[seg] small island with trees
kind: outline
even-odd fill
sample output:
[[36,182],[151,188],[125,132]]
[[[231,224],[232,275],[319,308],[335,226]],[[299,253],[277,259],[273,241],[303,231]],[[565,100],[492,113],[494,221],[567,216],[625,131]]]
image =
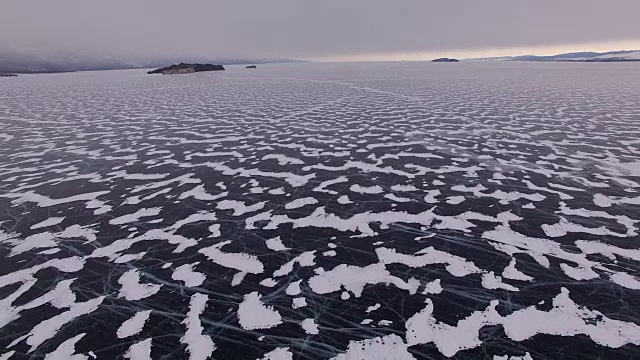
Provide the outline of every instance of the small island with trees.
[[157,69],[147,72],[147,74],[161,74],[165,75],[174,74],[184,74],[200,72],[211,71],[218,71],[225,70],[224,65],[204,64],[193,64],[181,63],[179,64]]

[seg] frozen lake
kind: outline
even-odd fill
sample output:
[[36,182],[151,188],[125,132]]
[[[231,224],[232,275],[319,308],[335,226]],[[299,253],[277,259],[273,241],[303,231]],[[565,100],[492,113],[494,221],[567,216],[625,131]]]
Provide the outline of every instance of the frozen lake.
[[0,359],[279,359],[488,359],[501,360],[584,359],[640,359],[640,64],[492,63],[265,64],[253,70],[230,66],[227,71],[173,76],[150,76],[139,70],[19,76],[0,80]]

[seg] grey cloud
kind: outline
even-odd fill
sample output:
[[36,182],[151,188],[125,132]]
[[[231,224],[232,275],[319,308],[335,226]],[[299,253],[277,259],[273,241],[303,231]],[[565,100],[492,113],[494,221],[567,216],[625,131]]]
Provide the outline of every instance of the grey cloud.
[[301,0],[153,0],[5,0],[0,13],[0,51],[11,46],[89,52],[166,55],[277,57],[310,57],[353,54],[475,49],[582,43],[613,40],[640,39],[640,28],[637,24],[637,16],[640,12],[640,0],[436,0],[329,0],[323,1]]

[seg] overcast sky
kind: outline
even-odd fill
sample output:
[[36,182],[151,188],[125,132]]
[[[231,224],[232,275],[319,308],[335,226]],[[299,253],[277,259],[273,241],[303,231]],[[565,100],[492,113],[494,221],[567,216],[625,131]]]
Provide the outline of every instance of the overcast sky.
[[172,55],[207,56],[220,58],[243,57],[285,57],[305,59],[354,59],[411,58],[434,55],[489,55],[511,53],[571,51],[593,48],[597,50],[616,50],[620,47],[640,47],[640,0],[2,0],[0,7],[0,52],[11,47],[48,50],[53,49],[87,53],[103,52],[118,55]]

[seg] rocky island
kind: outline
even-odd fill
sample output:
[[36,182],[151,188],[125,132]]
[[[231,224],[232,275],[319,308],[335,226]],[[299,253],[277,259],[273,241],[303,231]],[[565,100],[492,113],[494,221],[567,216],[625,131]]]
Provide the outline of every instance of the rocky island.
[[459,60],[458,59],[450,58],[438,58],[440,59],[435,59],[431,61],[433,62],[459,62]]
[[248,69],[254,69],[258,67],[255,65],[250,65],[245,67]]
[[211,71],[215,71],[226,70],[222,65],[204,64],[191,64],[181,63],[179,64],[153,70],[148,72],[148,74],[161,74],[165,75],[170,74],[183,74],[199,72]]
[[0,72],[0,77],[15,77],[18,75],[16,74],[8,73],[4,73]]

